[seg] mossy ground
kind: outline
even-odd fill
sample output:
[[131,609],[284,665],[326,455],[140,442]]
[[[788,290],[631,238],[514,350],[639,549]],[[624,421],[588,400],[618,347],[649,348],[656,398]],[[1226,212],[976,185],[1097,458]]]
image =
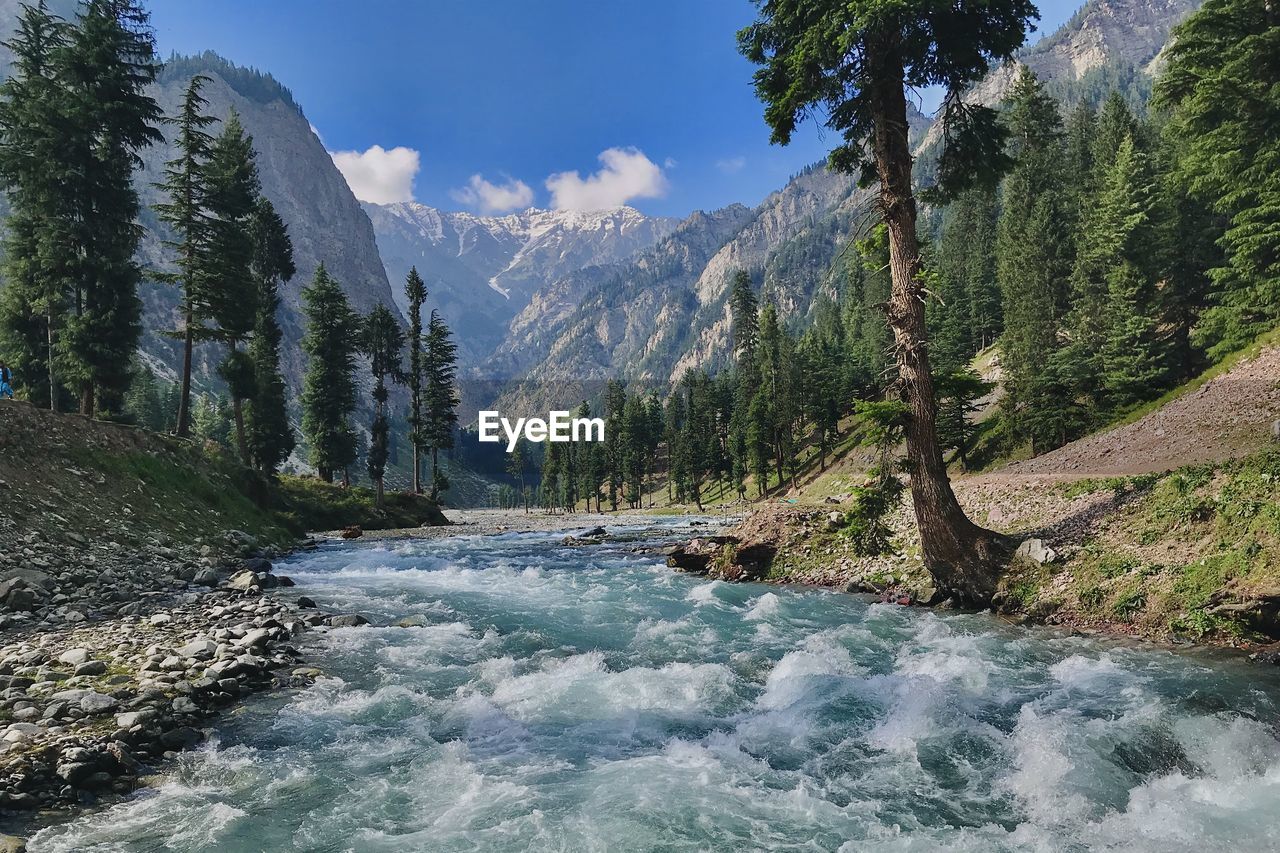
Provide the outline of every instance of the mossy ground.
[[1223,464],[1187,467],[1163,476],[1082,481],[1059,487],[1066,493],[1079,494],[1103,489],[1132,492],[1131,497],[1103,529],[1060,564],[1012,569],[1002,585],[1011,609],[1034,614],[1055,613],[1054,618],[1075,623],[1109,623],[1142,635],[1228,640],[1238,637],[1254,639],[1251,627],[1212,613],[1212,606],[1220,600],[1248,600],[1251,596],[1280,591],[1280,450],[1273,449]]

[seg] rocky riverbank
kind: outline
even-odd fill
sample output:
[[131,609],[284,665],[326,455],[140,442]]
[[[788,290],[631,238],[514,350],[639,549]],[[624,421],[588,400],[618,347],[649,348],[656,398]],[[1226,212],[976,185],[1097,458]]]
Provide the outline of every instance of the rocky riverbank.
[[291,642],[306,630],[363,623],[360,615],[323,613],[309,599],[285,600],[272,591],[292,584],[271,571],[272,550],[259,551],[249,535],[232,531],[221,542],[184,550],[155,546],[136,553],[85,543],[75,553],[31,538],[20,551],[0,556],[0,626],[0,824],[20,836],[33,824],[57,818],[75,808],[130,792],[161,762],[203,741],[211,719],[253,691],[306,684],[319,672],[306,666]]

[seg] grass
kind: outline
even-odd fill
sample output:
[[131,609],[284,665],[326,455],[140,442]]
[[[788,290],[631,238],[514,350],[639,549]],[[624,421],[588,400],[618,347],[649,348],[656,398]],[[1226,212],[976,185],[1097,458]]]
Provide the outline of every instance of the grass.
[[[1066,605],[1085,621],[1133,624],[1145,633],[1229,639],[1254,636],[1256,631],[1280,632],[1280,627],[1237,623],[1209,612],[1221,593],[1229,600],[1245,600],[1252,591],[1273,591],[1280,587],[1280,449],[1268,449],[1248,457],[1220,464],[1190,466],[1163,476],[1105,479],[1070,484],[1070,492],[1081,494],[1107,489],[1136,494],[1122,505],[1103,536],[1085,545],[1064,564]],[[1034,597],[1025,576],[1015,575],[1005,579],[1004,588],[1028,609],[1034,598],[1043,595],[1049,576],[1035,578]]]
[[281,476],[275,490],[273,511],[295,530],[310,531],[336,530],[353,524],[369,530],[405,528],[444,523],[445,519],[437,506],[425,496],[404,492],[387,492],[384,496],[384,506],[380,511],[375,505],[375,495],[372,489],[356,486],[347,488],[310,477]]

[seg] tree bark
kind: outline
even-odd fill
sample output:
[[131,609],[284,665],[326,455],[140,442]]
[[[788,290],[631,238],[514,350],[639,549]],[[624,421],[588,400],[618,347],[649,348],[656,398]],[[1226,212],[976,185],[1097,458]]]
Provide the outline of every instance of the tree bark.
[[46,312],[48,360],[47,366],[49,387],[50,401],[49,407],[51,412],[58,412],[57,389],[54,358],[54,315],[51,303]]
[[907,408],[905,429],[911,491],[925,565],[937,583],[939,597],[947,596],[966,606],[988,605],[1012,548],[1007,537],[974,524],[960,506],[950,485],[936,431],[936,408],[928,355],[924,296],[920,279],[921,265],[917,234],[917,212],[911,181],[912,159],[909,147],[902,63],[891,48],[867,57],[874,117],[873,152],[880,182],[879,203],[888,231],[892,290],[887,307],[888,323],[893,330],[901,396]]
[[189,308],[186,314],[186,326],[184,340],[183,362],[179,408],[177,416],[176,435],[183,438],[188,437],[190,433],[190,405],[191,377],[193,353],[193,320],[192,313]]
[[[243,464],[247,467],[251,465],[243,413],[243,400],[233,392],[236,390],[232,389],[232,404],[237,446]],[[237,350],[236,343],[233,341],[228,344],[233,357]]]

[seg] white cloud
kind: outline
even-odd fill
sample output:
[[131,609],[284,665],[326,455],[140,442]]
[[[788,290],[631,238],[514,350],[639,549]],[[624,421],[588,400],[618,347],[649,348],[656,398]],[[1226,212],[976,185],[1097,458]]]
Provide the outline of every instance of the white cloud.
[[413,181],[420,168],[419,152],[406,147],[397,147],[387,150],[377,144],[363,152],[349,151],[331,152],[332,159],[346,180],[353,193],[359,200],[378,204],[411,201],[413,197]]
[[466,187],[452,190],[450,195],[461,203],[477,209],[486,214],[504,213],[514,210],[520,210],[530,207],[533,202],[533,190],[522,181],[507,176],[503,184],[495,184],[485,179],[479,173],[471,176]]
[[718,160],[715,164],[716,168],[726,174],[733,174],[742,170],[746,164],[746,158],[742,156],[737,156]]
[[669,185],[661,167],[651,161],[636,148],[609,148],[598,156],[603,168],[585,179],[576,171],[556,173],[547,178],[546,187],[552,193],[551,206],[558,210],[597,210],[614,208],[625,204],[633,198],[652,198],[664,196]]

